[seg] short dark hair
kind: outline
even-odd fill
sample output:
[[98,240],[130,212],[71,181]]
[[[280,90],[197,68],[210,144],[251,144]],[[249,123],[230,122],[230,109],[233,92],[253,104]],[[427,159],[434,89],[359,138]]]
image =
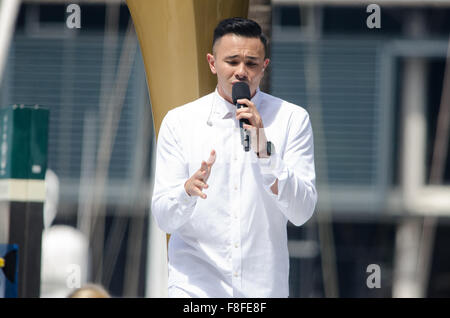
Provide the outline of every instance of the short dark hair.
[[214,47],[215,43],[222,37],[227,34],[234,34],[240,36],[251,38],[259,38],[263,44],[266,58],[267,54],[267,40],[266,36],[262,32],[262,30],[259,24],[253,20],[239,17],[225,19],[219,22],[214,31],[212,47]]

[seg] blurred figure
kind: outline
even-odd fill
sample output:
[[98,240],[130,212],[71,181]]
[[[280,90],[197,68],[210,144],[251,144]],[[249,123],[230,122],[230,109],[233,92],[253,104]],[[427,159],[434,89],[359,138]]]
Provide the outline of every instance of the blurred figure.
[[70,292],[86,283],[88,279],[89,249],[89,242],[85,235],[80,231],[72,226],[62,225],[52,225],[58,211],[59,191],[59,181],[57,176],[52,170],[48,169],[45,176],[46,186],[46,200],[44,206],[44,230],[42,236],[41,279],[41,291],[40,296],[43,298],[65,298]]
[[68,298],[111,298],[110,294],[105,290],[102,286],[94,284],[87,284],[82,287],[75,290],[75,291],[68,295]]

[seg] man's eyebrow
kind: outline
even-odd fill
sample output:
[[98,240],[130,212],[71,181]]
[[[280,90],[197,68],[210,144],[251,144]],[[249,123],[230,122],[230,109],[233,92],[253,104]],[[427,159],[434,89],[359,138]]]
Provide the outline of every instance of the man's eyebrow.
[[[253,60],[256,60],[260,57],[254,56],[246,56],[245,58]],[[230,56],[226,56],[225,59],[233,59],[239,57],[239,55],[234,55]]]

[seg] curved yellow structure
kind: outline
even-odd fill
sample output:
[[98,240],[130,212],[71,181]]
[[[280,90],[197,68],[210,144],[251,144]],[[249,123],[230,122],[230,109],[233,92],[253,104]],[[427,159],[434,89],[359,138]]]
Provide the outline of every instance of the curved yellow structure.
[[211,74],[206,59],[206,54],[211,51],[213,31],[218,22],[225,18],[237,16],[247,17],[248,12],[249,0],[127,0],[139,41],[145,66],[148,87],[150,95],[155,131],[157,136],[163,118],[170,109],[196,99],[214,90],[216,83],[216,78]]

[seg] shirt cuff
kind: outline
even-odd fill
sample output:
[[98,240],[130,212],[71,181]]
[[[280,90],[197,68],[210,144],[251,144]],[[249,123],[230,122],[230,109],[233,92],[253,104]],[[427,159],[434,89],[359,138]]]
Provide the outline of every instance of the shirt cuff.
[[183,211],[187,208],[189,208],[194,207],[197,200],[198,196],[191,196],[185,192],[184,184],[183,184],[177,189],[176,198],[177,202],[179,203],[182,208]]
[[260,171],[263,177],[263,181],[266,186],[270,186],[278,179],[280,180],[285,178],[287,174],[284,163],[281,158],[277,153],[273,153],[270,157],[266,158],[257,158],[260,169]]

